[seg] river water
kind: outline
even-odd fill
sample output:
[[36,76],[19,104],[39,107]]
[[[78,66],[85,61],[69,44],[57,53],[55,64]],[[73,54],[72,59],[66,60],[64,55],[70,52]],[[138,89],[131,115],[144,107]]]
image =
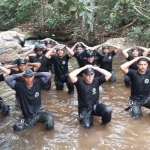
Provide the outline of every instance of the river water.
[[[104,88],[105,92],[101,94],[99,100],[108,105],[112,110],[112,121],[105,127],[100,126],[101,120],[99,117],[94,117],[93,124],[94,124],[91,128],[87,129],[84,128],[79,124],[78,119],[77,106],[78,108],[77,95],[76,90],[73,95],[68,95],[66,85],[63,91],[56,91],[55,89],[53,75],[52,76],[52,87],[50,91],[42,91],[42,105],[44,109],[49,111],[53,113],[55,122],[54,129],[49,131],[44,130],[43,124],[37,124],[36,126],[27,128],[20,132],[15,132],[12,128],[21,115],[20,107],[17,107],[14,101],[15,97],[14,94],[15,92],[7,86],[5,82],[0,82],[0,95],[10,106],[11,111],[9,116],[3,118],[0,113],[0,150],[101,150],[149,150],[150,142],[150,119],[149,110],[145,108],[142,108],[143,113],[143,117],[139,120],[135,120],[130,117],[129,113],[124,110],[127,106],[127,100],[130,93],[130,88],[125,87],[123,81],[123,74],[120,70],[118,65],[114,64],[114,70],[116,74],[117,81],[114,83],[109,83],[111,82],[104,83]],[[73,58],[70,63],[70,71],[76,64],[75,59]]]

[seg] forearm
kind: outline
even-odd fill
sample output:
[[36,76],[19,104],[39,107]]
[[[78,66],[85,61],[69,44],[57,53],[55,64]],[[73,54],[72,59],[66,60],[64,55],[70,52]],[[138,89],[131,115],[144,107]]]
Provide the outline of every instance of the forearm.
[[97,45],[92,48],[97,49],[101,47],[103,45],[101,44],[99,45]]
[[26,57],[30,55],[28,54],[34,53],[34,49],[31,50],[26,52],[22,54],[20,54],[20,57]]
[[51,76],[51,73],[49,72],[35,72],[34,76],[35,74],[35,77],[39,77],[44,81],[42,82],[47,83]]
[[66,49],[69,53],[69,55],[71,58],[74,54],[73,50],[71,49],[67,46],[66,45]]
[[104,69],[97,67],[93,67],[94,70],[96,70],[105,76],[106,81],[108,81],[112,75],[111,73]]
[[147,56],[149,52],[148,48],[143,47],[139,46],[139,49],[143,50],[143,56]]
[[69,74],[70,78],[74,78],[81,72],[87,68],[85,65],[84,67],[82,67],[78,69],[76,69]]
[[13,65],[7,65],[3,67],[7,69],[17,68],[17,64]]
[[128,49],[124,49],[122,52],[122,53],[126,59],[127,57],[128,59],[129,54],[128,53],[129,50],[130,52],[131,48],[126,48]]
[[19,75],[21,74],[15,74],[5,77],[5,81],[13,90],[14,88],[16,83],[16,79],[21,76]]
[[120,67],[122,71],[126,74],[128,73],[129,66],[135,62],[139,59],[139,58],[140,57],[136,58],[121,65]]
[[75,48],[78,42],[76,43],[75,43],[73,47],[71,48],[72,52]]
[[6,69],[5,67],[0,66],[0,71],[1,69],[4,73],[4,77],[10,74],[10,69]]
[[97,50],[93,50],[96,52],[97,56],[102,58],[103,57],[104,57],[103,53]]
[[33,67],[34,68],[34,72],[35,72],[40,68],[41,64],[42,63],[27,63],[27,65]]
[[55,48],[53,48],[49,49],[49,51],[45,54],[45,58],[46,56],[49,60],[51,57],[51,55],[54,49]]

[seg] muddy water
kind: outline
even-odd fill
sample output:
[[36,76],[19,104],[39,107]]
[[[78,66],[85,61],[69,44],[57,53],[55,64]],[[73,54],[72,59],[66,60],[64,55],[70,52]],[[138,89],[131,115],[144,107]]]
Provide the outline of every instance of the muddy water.
[[[131,118],[129,114],[124,109],[127,105],[127,99],[131,91],[123,85],[123,75],[120,70],[118,65],[114,65],[114,70],[116,73],[117,80],[116,83],[105,83],[104,86],[105,91],[100,97],[100,101],[101,101],[110,106],[113,112],[112,115],[112,120],[105,128],[100,125],[101,121],[99,117],[94,117],[94,125],[90,129],[86,129],[81,126],[78,122],[77,105],[78,105],[76,92],[72,95],[68,95],[66,87],[65,87],[64,91],[55,91],[54,81],[52,84],[52,89],[49,91],[42,91],[42,104],[45,109],[50,111],[53,113],[55,121],[55,128],[51,131],[45,131],[43,126],[40,123],[33,127],[28,128],[23,131],[19,132],[14,132],[12,128],[13,124],[18,120],[21,115],[20,110],[14,103],[14,91],[12,90],[3,82],[0,83],[0,94],[6,102],[10,104],[11,108],[10,116],[3,118],[0,114],[0,149],[3,150],[100,150],[131,150],[129,149],[138,150],[146,150],[150,149],[150,118],[148,109],[143,109],[143,118],[139,120],[135,120]],[[51,80],[53,81],[53,75]],[[74,63],[71,65],[74,66]]]

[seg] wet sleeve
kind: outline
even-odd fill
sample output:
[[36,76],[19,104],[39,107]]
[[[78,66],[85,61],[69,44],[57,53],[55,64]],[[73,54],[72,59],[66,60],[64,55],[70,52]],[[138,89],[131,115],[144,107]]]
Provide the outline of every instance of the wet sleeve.
[[103,75],[97,78],[94,79],[98,79],[98,81],[99,85],[104,84],[102,83],[106,82],[105,76]]
[[77,88],[80,84],[80,79],[78,77],[77,80],[75,83],[73,83]]
[[21,74],[15,74],[5,77],[5,81],[13,90],[14,88],[16,83],[16,79],[21,76],[19,75]]
[[115,53],[114,49],[111,53],[112,57],[117,54]]
[[76,57],[83,58],[85,57],[86,51],[87,50],[85,50],[81,51],[81,52],[76,54]]
[[18,71],[13,69],[10,69],[10,75],[14,74],[18,74]]
[[133,58],[130,54],[126,60],[130,61],[134,59]]
[[35,77],[40,77],[43,82],[46,83],[47,83],[51,76],[51,73],[49,72],[36,72],[35,75]]
[[136,70],[130,69],[129,69],[128,73],[126,75],[130,77],[131,78],[132,78],[134,73]]
[[34,56],[29,56],[29,62],[33,63],[37,61],[34,60]]

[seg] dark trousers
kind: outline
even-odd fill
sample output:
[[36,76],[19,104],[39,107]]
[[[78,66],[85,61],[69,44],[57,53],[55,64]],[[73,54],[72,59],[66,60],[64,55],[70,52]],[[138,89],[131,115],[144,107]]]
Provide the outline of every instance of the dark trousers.
[[130,84],[130,80],[129,76],[125,75],[124,78],[124,82],[126,86],[129,86]]
[[150,109],[150,99],[149,98],[143,99],[133,98],[135,99],[131,98],[129,100],[130,110],[131,116],[136,119],[143,117],[142,116],[142,112],[141,108],[142,106]]
[[25,122],[27,125],[28,126],[33,126],[37,124],[38,123],[42,123],[47,131],[48,130],[49,130],[53,128],[54,126],[54,120],[53,115],[49,112],[45,111],[42,109],[38,112],[36,113],[38,114],[33,115],[35,116],[25,118]]
[[64,75],[64,76],[59,78],[55,76],[54,81],[55,79],[56,90],[63,90],[64,86],[64,83],[66,83],[68,89],[68,93],[70,94],[74,92],[74,86],[70,81],[68,77],[68,75]]
[[79,113],[79,120],[80,124],[84,127],[89,127],[93,125],[93,115],[96,116],[101,116],[102,118],[102,123],[105,124],[109,123],[111,120],[111,114],[112,112],[110,108],[106,105],[102,103],[99,103],[95,104],[92,108],[92,109],[89,108],[80,110]]
[[109,72],[113,74],[112,75],[110,79],[109,80],[109,81],[114,82],[116,81],[116,79],[114,71]]

